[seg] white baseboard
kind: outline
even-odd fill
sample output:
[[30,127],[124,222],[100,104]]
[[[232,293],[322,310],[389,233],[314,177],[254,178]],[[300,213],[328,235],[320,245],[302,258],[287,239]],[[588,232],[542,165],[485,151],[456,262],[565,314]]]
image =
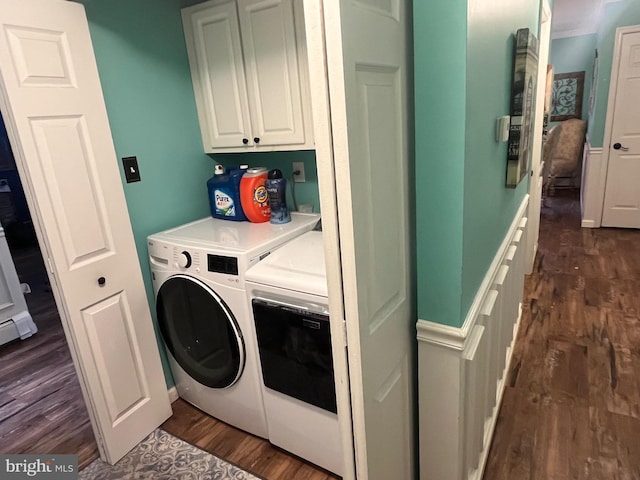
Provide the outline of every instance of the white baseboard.
[[479,289],[462,326],[452,327],[418,319],[418,374],[420,457],[420,477],[426,479],[451,480],[480,480],[487,458],[511,357],[512,348],[521,317],[526,255],[527,196],[523,201]]
[[177,390],[175,386],[174,386],[170,388],[169,387],[168,392],[170,403],[172,403],[178,399],[179,397]]

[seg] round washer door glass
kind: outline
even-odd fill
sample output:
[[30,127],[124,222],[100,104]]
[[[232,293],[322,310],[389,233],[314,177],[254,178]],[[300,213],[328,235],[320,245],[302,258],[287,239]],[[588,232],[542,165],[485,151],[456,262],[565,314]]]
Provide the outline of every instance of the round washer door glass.
[[242,335],[232,312],[218,294],[204,283],[195,278],[184,275],[176,275],[165,281],[159,289],[156,299],[157,316],[162,336],[173,357],[187,374],[203,385],[214,388],[225,388],[234,384],[242,374],[245,362],[245,350]]

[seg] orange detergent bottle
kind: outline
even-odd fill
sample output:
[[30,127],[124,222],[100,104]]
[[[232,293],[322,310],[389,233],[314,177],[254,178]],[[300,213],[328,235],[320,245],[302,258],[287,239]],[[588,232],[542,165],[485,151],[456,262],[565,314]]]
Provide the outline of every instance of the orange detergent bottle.
[[268,198],[268,193],[265,184],[268,174],[266,167],[255,167],[246,170],[240,182],[240,202],[245,215],[250,222],[258,223],[270,221],[270,210]]

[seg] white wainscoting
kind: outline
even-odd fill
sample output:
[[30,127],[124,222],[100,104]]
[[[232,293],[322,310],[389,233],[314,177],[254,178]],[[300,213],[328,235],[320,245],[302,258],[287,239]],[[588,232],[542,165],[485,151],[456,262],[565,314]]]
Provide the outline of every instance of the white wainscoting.
[[603,148],[599,147],[591,147],[587,140],[584,147],[581,188],[581,223],[582,227],[591,228],[599,228],[601,224],[602,213],[606,175],[606,163],[603,158]]
[[528,194],[524,199],[478,291],[463,325],[458,328],[423,320],[417,321],[420,464],[420,479],[425,480],[480,480],[489,450],[510,361],[513,343],[518,329],[522,309],[526,256]]

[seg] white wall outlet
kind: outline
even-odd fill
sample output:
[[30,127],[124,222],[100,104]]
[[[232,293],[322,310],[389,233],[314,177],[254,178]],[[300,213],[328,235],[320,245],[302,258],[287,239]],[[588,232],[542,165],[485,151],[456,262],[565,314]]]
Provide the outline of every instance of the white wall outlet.
[[305,182],[306,182],[305,176],[304,163],[302,162],[293,162],[293,181],[298,183]]

